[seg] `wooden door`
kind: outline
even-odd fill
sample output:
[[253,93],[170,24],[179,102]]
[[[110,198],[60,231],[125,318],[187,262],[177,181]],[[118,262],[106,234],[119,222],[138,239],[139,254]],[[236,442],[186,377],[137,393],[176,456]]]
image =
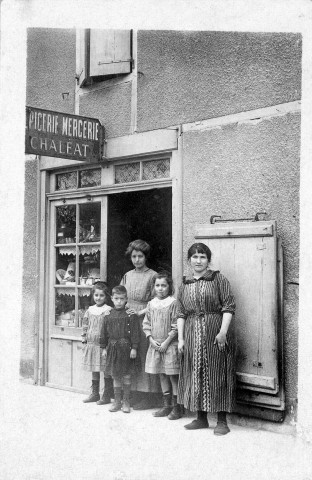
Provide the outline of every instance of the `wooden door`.
[[99,197],[95,196],[90,199],[86,198],[67,198],[65,202],[61,200],[53,200],[50,204],[49,288],[48,303],[49,316],[48,335],[48,380],[47,385],[81,392],[88,391],[91,383],[91,373],[83,371],[82,364],[81,335],[82,331],[82,319],[85,311],[93,303],[92,296],[92,287],[96,280],[106,280],[107,208],[107,196]]
[[276,222],[258,221],[260,222],[245,222],[217,223],[210,225],[196,225],[195,239],[207,244],[212,252],[212,269],[221,271],[230,281],[236,301],[237,306],[234,321],[237,351],[237,359],[236,364],[238,391],[238,401],[275,408],[283,409],[284,406],[279,367],[279,344],[278,339],[279,317],[278,294],[278,275]]

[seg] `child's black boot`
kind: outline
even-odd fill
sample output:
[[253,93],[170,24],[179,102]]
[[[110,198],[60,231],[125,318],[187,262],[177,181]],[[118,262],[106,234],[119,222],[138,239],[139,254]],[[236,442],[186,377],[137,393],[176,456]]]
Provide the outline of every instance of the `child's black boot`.
[[130,413],[130,395],[131,385],[129,384],[124,384],[123,389],[123,394],[122,411],[125,413]]
[[209,426],[207,416],[207,412],[203,411],[197,411],[197,419],[194,420],[190,423],[186,425],[184,425],[184,428],[191,430],[195,429],[208,428]]
[[169,415],[172,409],[171,402],[171,397],[170,393],[168,393],[163,395],[163,407],[159,410],[153,413],[153,416],[156,417],[164,417]]
[[91,393],[87,398],[83,400],[83,403],[87,403],[96,402],[100,399],[99,390],[99,381],[97,380],[92,380],[92,389]]
[[180,406],[177,402],[177,396],[175,395],[173,395],[172,400],[172,404],[173,408],[171,412],[169,413],[168,418],[170,420],[174,420],[178,419],[182,417],[182,411],[181,404]]
[[101,405],[110,404],[111,402],[111,398],[115,397],[114,396],[113,380],[112,377],[105,377],[104,382],[105,382],[104,389],[101,399],[97,401],[97,405]]
[[110,412],[116,412],[120,410],[121,410],[122,405],[121,400],[121,387],[114,387],[114,401],[112,405],[109,409]]

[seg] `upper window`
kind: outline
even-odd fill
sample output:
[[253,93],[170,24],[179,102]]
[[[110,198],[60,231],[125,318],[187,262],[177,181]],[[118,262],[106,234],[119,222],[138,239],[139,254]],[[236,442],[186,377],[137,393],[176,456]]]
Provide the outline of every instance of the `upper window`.
[[56,190],[65,190],[81,188],[92,187],[101,185],[101,169],[86,169],[88,170],[73,171],[61,173],[56,175]]
[[127,74],[131,72],[133,63],[132,54],[132,30],[111,30],[85,29],[77,31],[77,68],[76,75],[80,86],[87,85],[112,78],[118,75]]
[[125,164],[115,165],[115,183],[127,183],[136,182],[144,180],[151,180],[169,178],[170,176],[170,160],[171,159],[167,158],[149,161],[145,161],[130,163]]

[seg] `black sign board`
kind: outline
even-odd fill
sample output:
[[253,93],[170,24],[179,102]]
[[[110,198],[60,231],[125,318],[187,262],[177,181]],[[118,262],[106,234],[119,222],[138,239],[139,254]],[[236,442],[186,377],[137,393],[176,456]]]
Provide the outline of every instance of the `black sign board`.
[[26,106],[26,126],[25,153],[30,154],[42,155],[67,159],[92,162],[97,162],[102,159],[105,133],[104,128],[97,119],[52,111]]

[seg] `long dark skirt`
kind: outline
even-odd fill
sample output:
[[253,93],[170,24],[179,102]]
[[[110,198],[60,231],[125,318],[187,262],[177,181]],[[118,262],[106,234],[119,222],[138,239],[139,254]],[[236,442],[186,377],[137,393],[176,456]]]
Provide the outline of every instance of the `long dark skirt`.
[[207,314],[203,317],[198,317],[192,313],[185,321],[185,332],[184,336],[185,340],[184,353],[181,359],[181,364],[178,391],[178,403],[183,404],[185,408],[194,411],[200,410],[210,412],[224,411],[229,412],[233,411],[235,403],[235,353],[234,344],[230,334],[227,337],[228,344],[224,352],[220,352],[217,345],[214,344],[215,338],[220,330],[222,322],[222,315],[217,313]]

